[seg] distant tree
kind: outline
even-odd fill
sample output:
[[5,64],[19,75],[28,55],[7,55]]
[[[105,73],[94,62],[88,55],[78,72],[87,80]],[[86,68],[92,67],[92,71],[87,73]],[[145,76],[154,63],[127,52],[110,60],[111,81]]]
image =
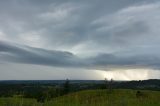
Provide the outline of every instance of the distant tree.
[[70,82],[67,78],[64,84],[64,94],[65,94],[69,93],[70,89]]
[[113,80],[112,77],[109,83],[109,91],[111,92],[113,89]]
[[109,79],[105,78],[105,88],[108,89],[108,80]]

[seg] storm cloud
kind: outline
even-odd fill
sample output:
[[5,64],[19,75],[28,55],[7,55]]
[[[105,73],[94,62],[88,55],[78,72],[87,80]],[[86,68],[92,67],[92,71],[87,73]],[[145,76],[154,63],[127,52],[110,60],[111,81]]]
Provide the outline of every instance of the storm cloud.
[[43,65],[61,66],[75,66],[79,65],[80,67],[81,63],[78,61],[76,60],[79,60],[75,58],[78,58],[71,53],[62,51],[48,50],[26,46],[22,46],[18,47],[18,45],[16,45],[12,44],[12,45],[5,42],[0,42],[0,55],[2,59],[2,60],[7,61],[22,63],[32,64]]
[[57,67],[67,67],[86,68],[97,69],[102,68],[106,68],[111,65],[114,66],[143,66],[155,68],[159,68],[160,62],[160,57],[156,56],[149,55],[145,54],[141,55],[125,56],[124,57],[120,55],[118,56],[111,54],[100,54],[93,56],[85,58],[82,58],[75,55],[69,52],[65,51],[48,50],[46,49],[31,47],[23,45],[14,44],[6,42],[2,42],[1,40],[0,45],[0,52],[1,62],[5,61],[8,62],[14,62],[28,64],[45,65]]
[[155,69],[159,71],[160,59],[160,29],[159,31],[160,24],[159,20],[160,2],[157,0],[112,0],[83,0],[79,1],[71,0],[45,0],[0,0],[0,64],[18,64],[19,68],[23,65],[38,65],[41,67],[52,67],[53,69],[60,68],[64,69],[77,68],[77,70],[99,70],[108,71],[109,67],[116,68],[137,68],[137,67],[150,69],[154,72]]

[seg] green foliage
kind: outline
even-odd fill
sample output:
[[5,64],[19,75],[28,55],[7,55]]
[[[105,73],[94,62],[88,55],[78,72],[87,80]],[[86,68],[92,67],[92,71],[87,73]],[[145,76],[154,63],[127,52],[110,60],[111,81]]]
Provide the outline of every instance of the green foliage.
[[113,89],[112,93],[108,93],[108,90],[88,90],[72,93],[71,93],[67,95],[57,97],[43,103],[39,103],[35,100],[37,99],[25,99],[20,97],[4,98],[0,98],[0,106],[43,106],[41,105],[46,106],[160,106],[160,102],[159,100],[160,96],[160,92],[158,91],[151,91],[141,90],[140,93],[141,93],[139,98],[136,96],[137,92],[136,90],[114,89]]
[[63,87],[64,91],[64,94],[68,94],[70,90],[70,83],[68,79],[67,78],[64,84],[64,89]]
[[160,92],[150,91],[140,91],[147,96],[140,97],[142,98],[137,98],[136,95],[136,91],[132,90],[113,90],[112,93],[109,93],[108,90],[90,90],[86,91],[83,91],[75,93],[61,97],[56,98],[49,104],[52,104],[56,106],[160,106],[160,102],[159,100],[160,96]]

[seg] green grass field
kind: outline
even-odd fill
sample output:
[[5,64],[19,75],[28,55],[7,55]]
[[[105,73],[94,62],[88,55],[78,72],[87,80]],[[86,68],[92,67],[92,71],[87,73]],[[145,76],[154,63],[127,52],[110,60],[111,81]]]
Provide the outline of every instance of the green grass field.
[[145,91],[147,90],[141,91],[144,95],[140,97],[136,97],[136,90],[127,90],[121,89],[123,90],[118,89],[120,90],[114,90],[111,92],[106,91],[108,90],[89,90],[73,93],[63,96],[55,98],[49,101],[47,101],[43,104],[39,103],[37,103],[35,99],[26,99],[17,97],[9,98],[0,98],[0,106],[160,106],[160,92],[158,91]]

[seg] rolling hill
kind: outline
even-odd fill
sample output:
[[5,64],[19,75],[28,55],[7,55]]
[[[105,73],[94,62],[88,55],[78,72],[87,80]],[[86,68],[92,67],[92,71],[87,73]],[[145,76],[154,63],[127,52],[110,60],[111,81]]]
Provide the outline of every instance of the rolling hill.
[[140,94],[141,95],[137,96],[137,92],[136,90],[122,89],[116,89],[111,91],[105,90],[86,90],[68,94],[66,95],[51,99],[50,101],[46,101],[45,103],[36,103],[38,102],[34,99],[25,99],[17,96],[10,98],[0,98],[0,106],[160,106],[160,100],[159,102],[160,95],[160,91],[156,91],[142,90],[141,89]]

